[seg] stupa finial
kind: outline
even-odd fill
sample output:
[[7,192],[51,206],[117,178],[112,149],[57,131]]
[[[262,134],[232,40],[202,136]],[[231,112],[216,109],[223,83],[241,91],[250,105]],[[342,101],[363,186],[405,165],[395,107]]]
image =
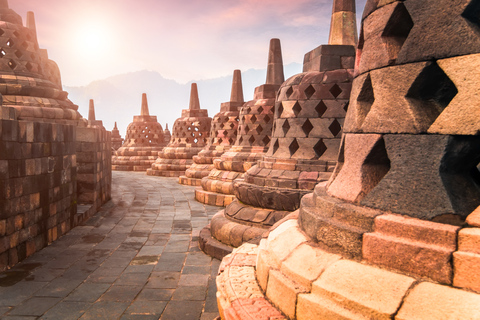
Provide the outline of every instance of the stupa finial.
[[143,93],[142,96],[141,116],[149,116],[149,111],[147,97],[146,93]]
[[117,126],[117,122],[115,120],[114,129],[114,130],[118,130]]
[[233,78],[232,83],[231,97],[230,100],[232,102],[244,103],[243,87],[242,84],[241,71],[239,70],[234,70]]
[[198,94],[197,84],[192,82],[191,87],[190,101],[189,108],[191,110],[199,110],[200,108],[200,104]]
[[91,99],[89,101],[89,111],[88,120],[90,121],[94,121],[96,120],[95,116],[94,101],[95,100]]
[[356,21],[356,15],[355,0],[333,0],[333,6],[330,29],[329,42],[330,45],[351,45],[356,46],[358,41]]
[[280,40],[278,39],[271,39],[270,44],[268,60],[267,77],[266,84],[281,85],[284,81],[283,61]]

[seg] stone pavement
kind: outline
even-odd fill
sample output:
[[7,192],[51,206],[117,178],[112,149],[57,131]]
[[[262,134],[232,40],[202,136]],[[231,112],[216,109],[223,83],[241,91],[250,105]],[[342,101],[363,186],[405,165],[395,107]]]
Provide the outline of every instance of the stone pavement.
[[146,319],[211,320],[218,316],[215,279],[220,262],[202,253],[198,247],[198,233],[220,208],[197,203],[194,199],[194,187],[178,185],[178,178],[151,177],[139,172],[117,172],[113,171],[112,199],[84,225],[77,227],[48,247],[36,253],[8,271],[0,274],[0,319]]

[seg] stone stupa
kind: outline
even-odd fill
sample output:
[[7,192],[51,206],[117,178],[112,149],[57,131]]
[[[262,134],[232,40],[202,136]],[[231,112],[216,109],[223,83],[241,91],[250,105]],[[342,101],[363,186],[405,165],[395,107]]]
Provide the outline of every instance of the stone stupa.
[[115,151],[119,149],[122,145],[124,140],[121,136],[119,131],[117,127],[117,123],[116,121],[114,127],[111,132],[111,137],[112,149]]
[[172,136],[169,144],[159,154],[156,160],[147,171],[147,175],[174,177],[178,177],[184,175],[186,170],[193,164],[192,158],[200,152],[206,145],[209,135],[212,118],[208,117],[208,109],[200,109],[197,84],[192,82],[191,89],[189,109],[182,110],[182,117],[176,120],[172,129]]
[[166,123],[166,126],[164,132],[164,140],[167,146],[170,141],[171,137],[171,133],[169,129],[168,128],[168,123]]
[[23,26],[21,16],[8,7],[8,0],[1,0],[0,5],[0,68],[1,72],[0,79],[0,93],[3,98],[3,106],[15,108],[19,120],[25,120],[62,123],[86,126],[86,121],[78,112],[78,106],[73,104],[67,97],[68,93],[63,91],[59,69],[56,63],[48,58],[47,50],[39,48],[37,38],[34,12],[27,12],[27,26]]
[[147,96],[144,92],[142,96],[141,115],[133,117],[133,122],[129,124],[126,131],[125,140],[122,146],[114,153],[112,160],[112,169],[122,171],[146,171],[156,159],[159,153],[165,147],[163,128],[157,120],[157,116],[150,116],[149,111]]
[[[480,77],[480,35],[478,31],[478,4],[472,1],[454,0],[406,0],[402,1],[368,1],[364,11],[351,96],[337,166],[327,186],[319,184],[313,193],[302,198],[298,219],[287,219],[276,225],[258,245],[244,244],[233,254],[225,258],[217,282],[219,307],[222,319],[256,318],[256,314],[283,317],[278,310],[291,319],[480,319],[480,174],[477,168],[480,161],[480,108],[478,81]],[[340,6],[349,4],[336,1]]]
[[[303,196],[311,192],[318,183],[328,181],[336,165],[353,78],[355,57],[355,48],[357,40],[354,8],[350,8],[347,13],[339,15],[336,11],[332,17],[330,43],[318,47],[305,55],[303,73],[292,76],[281,86],[277,97],[273,131],[270,146],[264,158],[246,172],[243,179],[238,178],[234,181],[233,192],[239,200],[235,200],[213,218],[211,224],[211,236],[222,243],[236,248],[244,242],[260,236],[278,221],[300,207],[300,201]],[[215,243],[204,230],[201,235],[201,243]],[[218,252],[218,250],[205,248],[206,252]],[[338,21],[339,17],[345,20]]]
[[266,84],[260,86],[255,89],[254,99],[245,103],[240,111],[237,138],[234,145],[218,159],[214,159],[214,167],[208,176],[202,179],[202,185],[195,190],[195,197],[197,201],[207,204],[219,206],[225,206],[231,203],[235,197],[233,193],[233,180],[243,177],[244,173],[263,157],[268,149],[271,138],[274,113],[275,99],[277,92],[284,80],[282,55],[280,41],[279,39],[272,39],[270,43]]
[[181,176],[179,179],[180,184],[199,186],[203,177],[207,176],[214,167],[213,162],[214,158],[218,158],[227,151],[229,150],[236,140],[239,120],[239,110],[244,103],[242,83],[240,70],[235,70],[233,75],[231,95],[230,101],[221,104],[220,112],[215,115],[212,121],[210,133],[206,147],[197,155],[193,157],[193,163],[191,167],[186,170],[185,176]]

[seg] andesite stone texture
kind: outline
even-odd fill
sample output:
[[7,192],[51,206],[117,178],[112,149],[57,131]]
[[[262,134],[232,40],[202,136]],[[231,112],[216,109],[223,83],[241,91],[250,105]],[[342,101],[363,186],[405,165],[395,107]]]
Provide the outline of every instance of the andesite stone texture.
[[162,126],[157,120],[157,116],[151,116],[149,112],[147,96],[144,92],[142,96],[141,114],[133,117],[133,122],[129,124],[126,131],[125,140],[123,144],[114,154],[112,160],[112,169],[123,171],[146,171],[156,161],[159,152],[163,149],[165,145]]
[[208,176],[211,170],[214,169],[213,160],[216,158],[220,158],[223,153],[227,152],[236,141],[239,121],[239,110],[244,103],[242,82],[240,70],[235,70],[233,76],[230,102],[221,103],[220,112],[215,115],[212,120],[210,132],[208,139],[207,144],[203,150],[193,157],[193,164],[186,171],[185,176],[179,177],[179,183],[189,185],[200,186],[202,178]]
[[[292,319],[440,319],[480,319],[480,266],[479,233],[480,177],[478,166],[480,159],[480,134],[478,87],[472,84],[479,81],[477,66],[479,61],[478,5],[476,1],[368,0],[364,11],[361,33],[357,49],[355,75],[337,165],[329,182],[317,185],[313,193],[302,198],[297,220],[288,220],[274,226],[259,244],[254,272],[262,292],[276,308]],[[290,257],[301,257],[319,250],[321,262],[292,261]],[[228,301],[229,295],[219,282],[219,295]],[[227,275],[217,281],[226,281]]]
[[22,23],[22,18],[8,7],[8,0],[1,0],[0,5],[0,270],[5,270],[45,247],[93,215],[99,207],[111,198],[111,155],[110,134],[95,117],[92,100],[88,121],[77,112],[78,107],[67,98],[68,93],[62,90],[60,72],[56,63],[48,59],[47,51],[39,48],[37,38],[35,21],[33,12],[27,12],[26,28]]
[[212,119],[208,115],[208,109],[200,109],[200,104],[198,94],[197,84],[193,82],[191,86],[190,103],[189,108],[182,110],[182,117],[176,120],[172,129],[172,134],[170,142],[162,151],[158,153],[158,157],[147,171],[148,175],[175,177],[179,177],[185,174],[185,172],[193,163],[192,157],[196,155],[206,146],[210,132],[210,128]]
[[[240,111],[237,138],[234,145],[218,159],[213,162],[215,167],[208,176],[202,179],[202,186],[196,189],[195,196],[198,201],[203,203],[220,206],[230,205],[235,197],[233,189],[233,181],[242,177],[246,171],[256,164],[256,161],[262,159],[270,144],[274,115],[275,99],[277,92],[284,80],[280,39],[271,39],[269,49],[267,75],[265,84],[255,88],[254,99],[244,104]],[[232,211],[223,211],[213,217],[211,223],[211,233],[223,238],[214,238],[225,244],[240,243],[247,241],[258,236],[258,232],[244,233],[246,228],[238,225],[239,220],[234,217],[236,212]],[[231,231],[217,232],[218,230],[232,229],[236,227],[242,233],[232,237],[242,240],[238,242],[230,240]],[[200,243],[215,243],[206,239],[200,239]],[[225,223],[225,218],[229,219],[232,223]]]
[[17,111],[17,119],[22,120],[36,120],[46,122],[77,124],[84,125],[85,121],[78,111],[78,106],[67,99],[68,93],[62,90],[60,71],[56,63],[48,58],[47,50],[39,48],[37,39],[35,21],[33,12],[29,12],[27,16],[27,26],[23,26],[21,17],[8,7],[6,0],[4,5],[0,7],[0,93],[3,97],[3,105],[14,107]]

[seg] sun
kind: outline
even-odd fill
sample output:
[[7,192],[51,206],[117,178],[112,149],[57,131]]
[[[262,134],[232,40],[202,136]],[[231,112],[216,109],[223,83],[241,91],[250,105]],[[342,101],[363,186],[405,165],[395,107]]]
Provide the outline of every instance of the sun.
[[87,25],[83,25],[79,27],[76,31],[76,35],[73,39],[77,54],[84,58],[101,58],[107,56],[109,51],[111,48],[111,42],[112,38],[108,29],[106,25],[102,25],[101,23],[88,23]]

